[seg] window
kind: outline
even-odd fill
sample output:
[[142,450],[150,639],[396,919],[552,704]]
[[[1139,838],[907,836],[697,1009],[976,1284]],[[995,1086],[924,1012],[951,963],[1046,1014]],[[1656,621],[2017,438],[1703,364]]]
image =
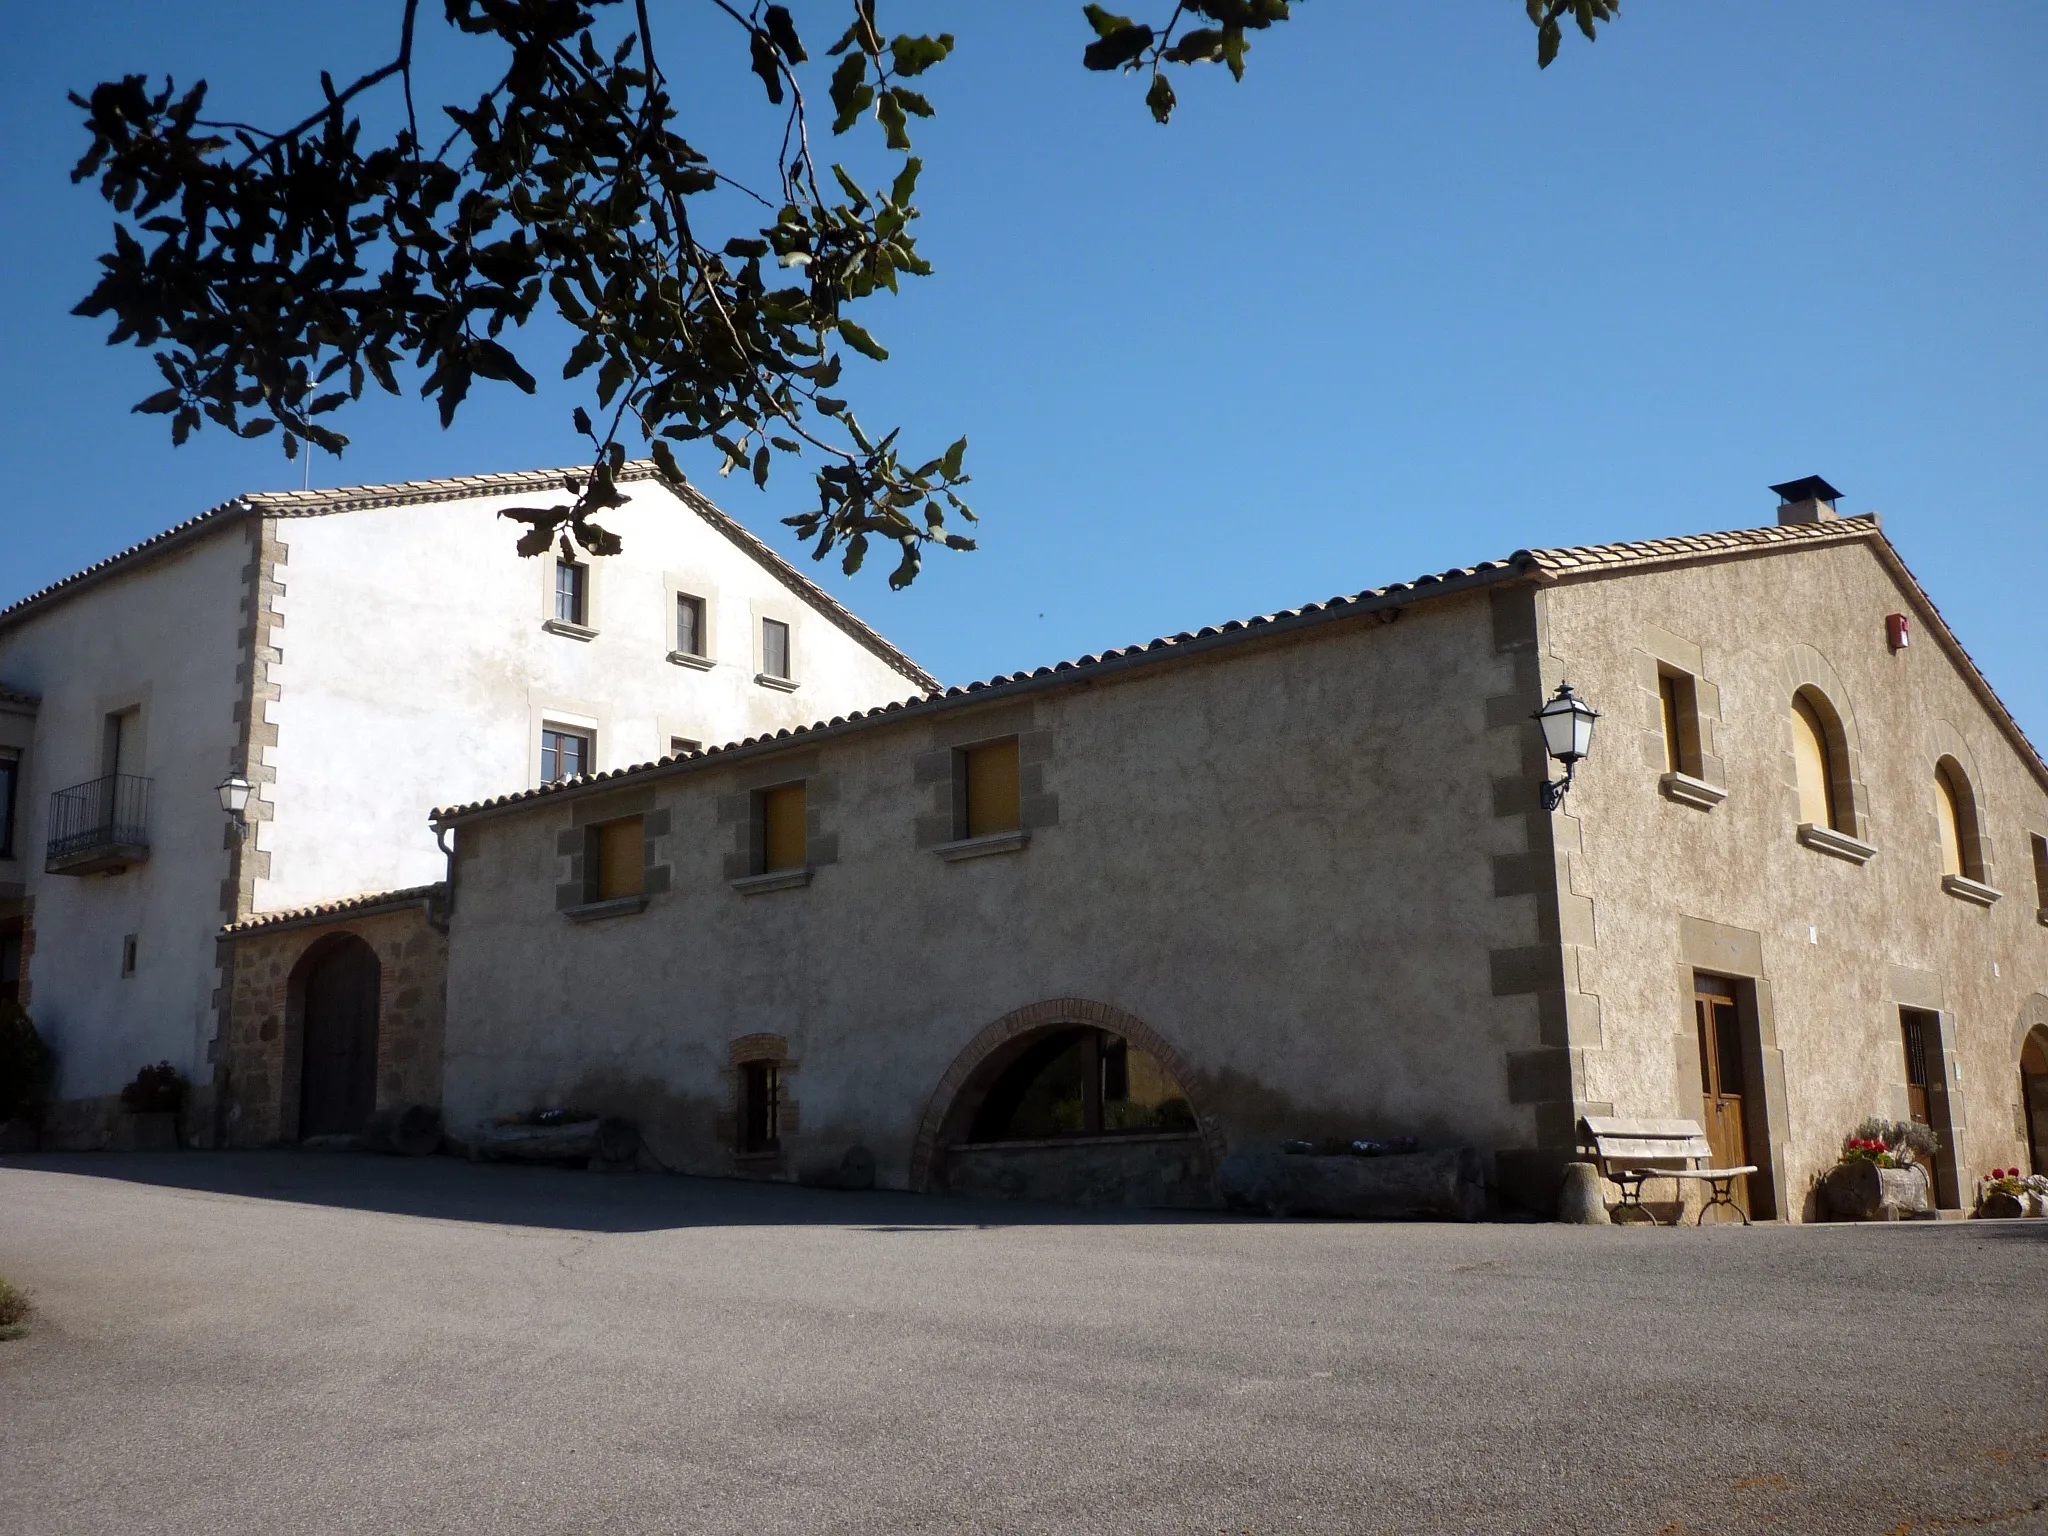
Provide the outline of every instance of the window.
[[138,935],[130,934],[123,937],[121,947],[120,975],[125,978],[134,976],[137,968]]
[[702,749],[702,742],[697,739],[672,735],[669,739],[669,752],[672,757],[697,752]]
[[1935,767],[1936,807],[1943,875],[1981,882],[1984,875],[1980,852],[1974,796],[1967,777],[1954,758],[1945,756]]
[[[20,761],[18,755],[0,750],[0,859],[13,858]],[[2048,897],[2044,897],[2044,905],[2048,905]]]
[[957,755],[962,790],[959,835],[970,839],[1020,830],[1021,810],[1018,741],[1014,738],[961,750]]
[[1792,727],[1801,823],[1841,831],[1836,787],[1835,760],[1827,719],[1822,712],[1823,707],[1810,691],[1802,691],[1793,698]]
[[975,1142],[1051,1139],[1064,1136],[1195,1131],[1195,1118],[1184,1091],[1159,1060],[1119,1036],[1105,1030],[1084,1027],[1060,1029],[1029,1043],[994,1080],[974,1117],[968,1140]]
[[790,631],[788,624],[775,619],[763,618],[762,623],[762,670],[765,676],[785,680],[791,678]]
[[2044,923],[2048,921],[2048,837],[2033,834],[2031,841],[2032,859],[2037,896],[2037,907]]
[[587,628],[588,566],[581,563],[558,559],[556,565],[554,617],[557,621]]
[[139,775],[141,771],[141,715],[139,709],[132,708],[105,716],[103,731],[102,775]]
[[779,1151],[780,1070],[777,1063],[770,1061],[754,1061],[741,1064],[740,1072],[739,1152],[745,1156]]
[[1691,675],[1668,668],[1659,668],[1659,684],[1665,751],[1666,771],[1698,778],[1701,771],[1701,748],[1695,680]]
[[803,869],[807,864],[807,799],[805,783],[800,782],[760,791],[756,797],[760,839],[756,872],[764,874]]
[[542,731],[541,780],[543,784],[557,783],[589,771],[591,764],[591,741],[588,735],[560,728],[544,727]]
[[643,817],[635,816],[605,823],[589,828],[586,836],[586,897],[598,903],[643,895],[645,888],[645,838]]
[[695,596],[678,594],[676,600],[675,650],[681,654],[700,657],[707,655],[706,612],[704,600]]

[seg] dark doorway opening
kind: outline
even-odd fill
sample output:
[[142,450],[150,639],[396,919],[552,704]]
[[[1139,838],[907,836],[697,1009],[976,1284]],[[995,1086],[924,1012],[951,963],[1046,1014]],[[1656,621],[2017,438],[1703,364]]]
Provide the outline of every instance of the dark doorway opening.
[[2020,1067],[2030,1171],[2037,1174],[2048,1174],[2048,1027],[2037,1027],[2030,1032],[2023,1046]]
[[1947,1099],[1941,1073],[1941,1032],[1939,1015],[1925,1010],[1901,1007],[1900,1016],[1906,1066],[1908,1116],[1912,1123],[1930,1130],[1938,1149],[1929,1172],[1938,1207],[1954,1208],[1959,1202],[1948,1127]]
[[1184,1091],[1159,1061],[1119,1036],[1101,1029],[1084,1027],[1057,1030],[1029,1044],[991,1086],[973,1119],[967,1140],[977,1143],[1128,1133],[1193,1132],[1197,1125]]
[[300,1137],[358,1134],[365,1128],[375,1108],[380,964],[371,948],[355,935],[344,935],[310,958],[304,973]]

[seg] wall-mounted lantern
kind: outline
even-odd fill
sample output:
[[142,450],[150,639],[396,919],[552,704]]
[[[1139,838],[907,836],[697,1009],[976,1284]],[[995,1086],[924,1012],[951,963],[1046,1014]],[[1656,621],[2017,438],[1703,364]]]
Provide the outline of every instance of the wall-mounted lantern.
[[245,815],[252,791],[252,785],[238,773],[232,773],[216,787],[221,808],[232,820],[238,839],[245,840],[250,836],[250,828]]
[[1545,811],[1556,811],[1571,786],[1576,763],[1588,757],[1594,724],[1600,714],[1575,694],[1569,682],[1561,682],[1553,696],[1534,716],[1541,726],[1548,755],[1564,765],[1564,776],[1557,781],[1546,780],[1542,785],[1542,803]]

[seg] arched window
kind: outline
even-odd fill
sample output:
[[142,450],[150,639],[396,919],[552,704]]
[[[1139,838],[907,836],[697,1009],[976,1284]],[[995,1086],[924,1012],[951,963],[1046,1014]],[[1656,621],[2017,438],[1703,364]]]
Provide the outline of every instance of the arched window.
[[1027,1046],[991,1086],[974,1117],[968,1140],[979,1143],[1122,1133],[1196,1130],[1195,1118],[1183,1089],[1157,1059],[1113,1032],[1088,1027],[1057,1029]]
[[1935,767],[1936,806],[1943,874],[1981,882],[1984,876],[1974,795],[1967,776],[1955,758],[1943,757]]
[[1792,701],[1792,726],[1801,822],[1832,830],[1849,831],[1842,823],[1837,785],[1839,780],[1838,729],[1834,728],[1832,707],[1812,689],[1801,689]]

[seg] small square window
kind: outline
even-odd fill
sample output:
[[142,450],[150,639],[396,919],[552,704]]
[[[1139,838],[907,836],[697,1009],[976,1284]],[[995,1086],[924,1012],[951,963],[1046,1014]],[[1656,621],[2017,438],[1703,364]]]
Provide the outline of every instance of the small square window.
[[697,752],[703,749],[701,740],[680,736],[670,736],[669,741],[669,752],[671,756],[679,756]]
[[790,629],[786,623],[773,619],[762,619],[762,670],[765,675],[780,679],[791,678]]
[[739,1122],[739,1151],[743,1154],[762,1154],[779,1150],[779,1111],[781,1095],[778,1064],[770,1061],[755,1061],[741,1064],[741,1100]]
[[1019,831],[1021,824],[1020,770],[1017,739],[1013,738],[963,749],[956,755],[962,784],[959,836],[973,838]]
[[643,894],[645,889],[645,838],[643,817],[635,816],[601,824],[590,828],[586,836],[586,896],[591,901],[611,901]]
[[588,566],[581,563],[558,559],[556,565],[555,596],[555,619],[561,622],[587,627]]
[[807,836],[807,799],[805,783],[800,782],[760,791],[757,796],[759,835],[758,873],[767,874],[806,868],[808,859]]
[[542,784],[557,783],[588,772],[591,766],[591,738],[586,734],[548,726],[542,730],[541,779]]
[[676,605],[675,651],[686,655],[707,656],[706,610],[703,598],[684,594],[677,594]]
[[130,934],[122,938],[120,974],[124,978],[134,976],[137,968],[138,950],[138,935]]

